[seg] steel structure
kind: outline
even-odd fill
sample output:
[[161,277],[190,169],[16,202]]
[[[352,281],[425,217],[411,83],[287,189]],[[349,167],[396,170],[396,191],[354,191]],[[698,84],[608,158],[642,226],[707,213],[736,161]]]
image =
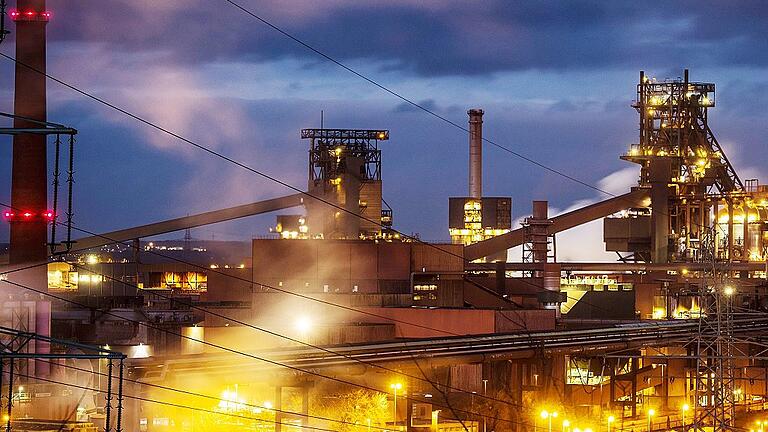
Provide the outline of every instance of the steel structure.
[[301,129],[301,139],[310,139],[309,160],[309,173],[310,185],[315,185],[319,182],[329,181],[345,173],[344,159],[341,155],[361,158],[364,170],[360,172],[362,181],[381,180],[381,151],[378,147],[378,142],[389,140],[389,131],[383,130],[333,129]]
[[[650,216],[640,215],[629,221],[628,231],[637,233],[646,231],[641,238],[631,238],[616,242],[609,247],[618,252],[630,252],[636,257],[649,258],[653,263],[679,262],[693,262],[699,260],[706,241],[713,242],[715,259],[727,261],[763,260],[766,256],[765,228],[761,222],[768,219],[768,189],[753,180],[742,181],[708,125],[709,109],[715,106],[715,87],[713,83],[695,82],[690,80],[686,69],[683,78],[658,82],[641,72],[637,90],[637,99],[633,105],[639,114],[640,135],[638,144],[634,144],[622,158],[640,165],[640,186],[650,189],[652,211]],[[607,227],[615,231],[624,227],[614,221]]]
[[308,228],[307,236],[318,238],[376,238],[386,235],[381,226],[391,226],[392,216],[391,210],[384,213],[382,206],[381,151],[378,146],[380,141],[389,140],[389,130],[332,129],[319,129],[301,129],[301,138],[309,140],[309,160],[308,193],[326,202],[308,202],[307,209]]
[[[19,370],[20,363],[38,360],[47,362],[51,360],[64,359],[107,360],[107,387],[104,407],[105,413],[105,432],[115,431],[119,432],[123,430],[122,416],[123,412],[123,392],[124,374],[126,355],[122,353],[99,347],[55,339],[50,337],[6,327],[0,327],[0,394],[7,385],[7,394],[5,403],[0,395],[0,409],[3,413],[3,419],[6,431],[11,431],[14,423],[13,410],[15,400],[21,400],[21,390],[18,394],[14,392],[14,382],[34,383],[34,378],[42,375],[28,375]],[[34,341],[52,346],[50,352],[45,353],[33,352],[26,352],[25,347]],[[117,390],[112,389],[116,379]],[[117,368],[117,375],[114,374],[113,368]],[[115,412],[113,418],[113,408]]]
[[[648,207],[649,190],[643,188],[634,190],[626,194],[615,197],[551,218],[552,222],[548,234],[554,234],[618,212],[631,207]],[[497,253],[522,244],[524,240],[524,229],[520,228],[507,233],[464,247],[464,258],[471,261]]]
[[[74,175],[74,158],[75,138],[77,130],[60,124],[35,120],[30,118],[24,118],[16,115],[0,112],[0,116],[15,120],[22,120],[38,127],[22,128],[15,127],[7,128],[0,128],[0,135],[8,135],[15,136],[26,135],[55,136],[54,143],[55,148],[53,182],[53,198],[52,209],[37,213],[24,208],[8,209],[2,214],[9,224],[45,221],[50,223],[50,239],[48,243],[51,253],[68,252],[72,246],[73,191]],[[67,148],[65,152],[68,158],[66,168],[67,198],[63,221],[59,218],[59,208],[60,178],[62,174],[62,149],[65,145]],[[64,225],[66,232],[66,236],[64,240],[58,242],[57,231],[57,225]]]
[[123,242],[183,230],[190,228],[237,219],[285,209],[302,205],[305,200],[304,194],[295,194],[217,210],[211,211],[153,223],[82,238],[75,241],[76,246],[73,250],[80,251],[113,243]]
[[[430,360],[434,363],[454,364],[458,361],[467,362],[494,359],[520,358],[524,355],[536,355],[545,352],[603,356],[604,352],[615,353],[647,347],[662,346],[690,340],[691,333],[698,331],[699,325],[698,320],[651,322],[617,325],[603,328],[500,334],[457,336],[352,344],[330,347],[331,351],[314,348],[286,348],[262,353],[270,359],[293,366],[310,369],[360,365],[361,359],[379,364],[410,363],[414,356]],[[217,369],[236,369],[243,365],[232,365],[230,354],[207,354],[201,355],[175,357],[171,359],[153,358],[135,360],[134,364],[151,370],[160,362],[170,368],[178,367],[183,370],[218,373]],[[735,333],[743,336],[768,330],[768,317],[745,316],[735,319]],[[280,366],[253,362],[253,367],[272,369]]]

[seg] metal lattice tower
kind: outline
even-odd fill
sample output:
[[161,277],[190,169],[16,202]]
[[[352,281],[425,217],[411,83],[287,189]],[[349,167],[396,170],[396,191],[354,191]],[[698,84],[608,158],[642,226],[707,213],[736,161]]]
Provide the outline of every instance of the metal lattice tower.
[[712,270],[702,272],[698,298],[700,307],[698,331],[692,343],[696,365],[694,381],[694,431],[718,432],[734,430],[735,407],[734,354],[733,302],[734,288],[728,284],[727,273],[719,272],[715,266],[714,251],[710,242],[706,242],[710,246],[703,249],[702,258],[712,263]]

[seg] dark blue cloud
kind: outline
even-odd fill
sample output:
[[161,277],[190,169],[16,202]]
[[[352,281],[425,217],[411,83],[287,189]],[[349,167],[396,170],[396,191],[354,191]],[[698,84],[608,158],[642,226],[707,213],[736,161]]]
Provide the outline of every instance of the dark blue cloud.
[[[394,2],[389,5],[358,3],[323,7],[309,1],[299,16],[283,14],[271,3],[264,1],[244,2],[245,6],[339,60],[380,62],[385,70],[398,70],[422,76],[480,75],[498,72],[535,69],[658,68],[689,66],[698,68],[721,65],[768,65],[768,40],[764,32],[768,25],[768,3],[758,1],[722,2],[712,1],[680,2],[662,6],[654,2],[595,1],[523,2],[491,0],[480,3],[449,2],[439,7],[422,7]],[[183,2],[183,9],[140,7],[114,1],[108,6],[91,2],[64,2],[54,1],[56,17],[50,26],[51,39],[62,41],[100,41],[126,51],[163,50],[174,60],[193,63],[232,60],[256,62],[288,58],[303,59],[310,63],[318,61],[317,55],[223,2]]]

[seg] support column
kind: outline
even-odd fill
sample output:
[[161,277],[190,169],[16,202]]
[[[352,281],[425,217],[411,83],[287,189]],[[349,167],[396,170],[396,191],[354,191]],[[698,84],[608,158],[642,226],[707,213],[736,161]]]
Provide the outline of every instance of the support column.
[[11,356],[9,359],[9,364],[8,373],[9,377],[8,382],[8,394],[7,409],[6,432],[11,432],[11,421],[13,401],[12,402],[13,397],[14,373],[14,360]]
[[666,411],[669,406],[669,364],[662,364],[662,411]]
[[649,174],[651,186],[651,200],[652,212],[651,216],[652,226],[652,237],[651,258],[653,263],[666,263],[669,259],[669,222],[670,218],[669,203],[669,185],[671,174],[671,160],[663,158],[657,158],[651,161],[649,169]]
[[306,386],[302,386],[302,417],[301,422],[303,427],[307,428],[309,425],[309,385],[304,385]]
[[636,397],[637,391],[637,379],[638,375],[637,373],[639,366],[638,357],[633,357],[631,361],[631,370],[632,368],[631,377],[631,402],[632,418],[636,417],[637,413],[637,401]]
[[615,371],[616,367],[615,363],[611,360],[609,360],[610,385],[609,388],[609,403],[608,407],[610,411],[613,411],[614,409],[616,398],[615,391],[616,393],[616,378]]
[[743,251],[741,259],[743,261],[749,261],[750,250],[751,248],[751,244],[749,236],[749,209],[745,201],[742,205],[744,213],[743,228]]
[[733,202],[730,198],[727,202],[728,210],[728,225],[727,229],[728,241],[728,261],[732,263],[734,256],[733,254],[734,250],[734,226],[733,222],[734,214],[734,207]]
[[282,386],[275,386],[275,404],[274,406],[275,410],[275,432],[281,432],[282,420]]

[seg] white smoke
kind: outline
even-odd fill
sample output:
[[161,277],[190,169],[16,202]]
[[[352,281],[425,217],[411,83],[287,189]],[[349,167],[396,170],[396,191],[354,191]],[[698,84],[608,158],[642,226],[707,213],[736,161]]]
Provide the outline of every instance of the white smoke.
[[[616,261],[617,255],[613,252],[606,252],[603,240],[603,219],[596,220],[562,232],[556,235],[556,243],[557,261],[570,262],[597,262]],[[637,185],[639,167],[631,166],[612,173],[600,180],[597,185],[598,188],[613,195],[619,195],[629,192],[631,187]],[[551,217],[572,211],[609,198],[606,194],[601,193],[591,199],[579,200],[564,209],[550,208]],[[522,258],[522,247],[516,247],[508,250],[508,261],[519,262]],[[515,221],[515,226],[519,226],[524,217]]]

